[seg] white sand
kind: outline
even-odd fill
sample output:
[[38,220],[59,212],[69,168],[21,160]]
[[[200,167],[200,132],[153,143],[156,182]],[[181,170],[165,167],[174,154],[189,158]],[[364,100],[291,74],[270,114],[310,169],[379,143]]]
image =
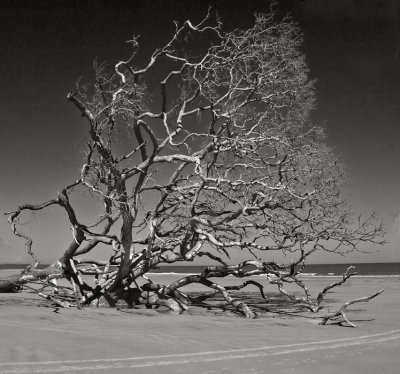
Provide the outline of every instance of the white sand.
[[[357,329],[335,326],[318,326],[319,320],[310,315],[303,317],[272,313],[270,317],[250,320],[226,313],[195,308],[189,314],[173,315],[142,309],[119,310],[102,308],[68,309],[57,309],[36,306],[42,301],[37,296],[29,293],[9,294],[0,294],[0,373],[69,372],[92,373],[211,373],[362,373],[387,374],[399,372],[400,358],[400,280],[395,277],[352,278],[349,285],[335,289],[328,297],[329,304],[337,306],[348,300],[368,295],[385,287],[385,293],[367,303],[359,303],[350,308],[349,318],[358,325]],[[307,280],[313,292],[332,282],[331,278],[315,278]],[[256,291],[249,286],[245,291]],[[163,280],[164,275],[159,275],[159,281]],[[266,289],[267,294],[274,289]]]

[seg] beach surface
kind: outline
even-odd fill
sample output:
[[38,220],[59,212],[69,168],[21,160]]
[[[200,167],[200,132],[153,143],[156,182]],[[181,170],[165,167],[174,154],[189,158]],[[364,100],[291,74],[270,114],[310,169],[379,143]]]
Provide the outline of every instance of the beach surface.
[[[153,310],[137,309],[86,308],[79,310],[73,308],[63,309],[44,307],[42,299],[33,293],[0,294],[0,373],[96,373],[267,373],[328,374],[333,373],[398,374],[400,365],[400,277],[354,277],[347,283],[327,295],[327,303],[332,311],[348,300],[369,295],[381,289],[386,289],[381,295],[367,303],[357,303],[350,307],[348,317],[359,327],[353,328],[335,325],[319,326],[320,319],[308,313],[291,313],[290,308],[279,314],[273,309],[262,318],[249,320],[219,309],[207,310],[195,307],[188,313],[174,315]],[[306,280],[313,295],[320,289],[338,279],[334,277],[313,277]],[[267,298],[272,297],[276,290],[265,287]],[[166,276],[158,275],[161,284]],[[252,295],[255,290],[248,287],[247,291]],[[1,276],[11,271],[1,271]]]

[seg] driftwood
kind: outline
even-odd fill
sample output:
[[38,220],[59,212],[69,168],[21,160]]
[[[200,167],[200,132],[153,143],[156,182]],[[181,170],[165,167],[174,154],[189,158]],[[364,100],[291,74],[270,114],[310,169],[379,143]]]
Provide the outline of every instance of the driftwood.
[[[301,47],[302,37],[297,25],[288,17],[278,16],[273,5],[269,14],[255,14],[254,24],[244,30],[224,31],[219,16],[210,9],[200,22],[177,22],[169,38],[146,59],[137,58],[139,40],[133,35],[131,56],[110,69],[104,64],[94,64],[95,76],[92,85],[78,85],[66,96],[88,125],[86,157],[78,174],[48,201],[35,204],[22,204],[7,214],[13,234],[24,241],[28,252],[35,264],[22,273],[0,280],[0,291],[9,292],[31,283],[39,287],[38,295],[60,306],[117,305],[124,301],[129,306],[163,307],[179,313],[188,309],[193,302],[206,303],[213,295],[221,298],[226,306],[250,319],[257,316],[250,303],[246,303],[234,292],[250,285],[257,287],[262,299],[266,298],[263,286],[275,286],[280,296],[292,304],[315,312],[319,310],[325,294],[353,274],[345,274],[342,281],[326,288],[314,300],[300,276],[309,257],[316,251],[346,253],[365,243],[381,244],[383,227],[373,216],[355,220],[343,194],[345,173],[336,156],[324,142],[323,130],[311,123],[311,111],[314,107],[315,91]],[[54,264],[43,270],[37,270],[38,257],[34,250],[33,239],[25,232],[20,220],[26,213],[45,210],[50,207],[61,210],[68,220],[71,237]],[[208,266],[202,272],[165,285],[154,285],[149,274],[160,265],[192,262],[202,256],[218,266]],[[96,214],[87,223],[70,197],[75,193],[84,196],[88,193],[96,200]],[[204,295],[193,297],[182,292],[182,287],[191,283],[200,284],[208,288]],[[81,257],[94,254],[99,245],[109,248],[109,258],[103,261]],[[71,286],[66,290],[52,284],[53,279],[64,277]],[[287,255],[287,263],[277,263],[274,259],[277,252]],[[233,263],[238,251],[248,256],[246,261]],[[224,280],[227,276],[237,280],[237,285],[225,287]],[[287,292],[287,284],[296,286],[303,295]],[[138,286],[142,277],[148,281],[146,285]]]
[[[101,307],[138,307],[142,304],[148,308],[154,308],[164,307],[175,313],[182,313],[190,309],[191,305],[207,308],[221,308],[225,310],[228,306],[248,318],[254,318],[263,315],[262,310],[269,311],[269,297],[265,295],[263,281],[247,280],[239,285],[224,286],[214,280],[230,275],[240,278],[248,276],[262,274],[267,269],[273,273],[274,278],[267,278],[267,284],[278,285],[278,290],[284,298],[280,301],[283,309],[306,309],[312,313],[316,313],[323,309],[322,302],[326,294],[333,288],[341,285],[356,274],[353,267],[349,267],[343,275],[341,280],[332,283],[319,292],[315,300],[311,297],[310,293],[301,280],[297,278],[299,274],[290,272],[278,271],[279,267],[271,264],[267,267],[253,260],[244,262],[239,266],[228,266],[208,267],[200,274],[186,276],[168,285],[155,284],[150,281],[142,286],[115,292],[102,291],[110,279],[102,282],[95,289],[91,289],[92,297],[100,292],[100,297],[90,298],[90,293],[81,293],[81,289],[88,288],[79,274],[79,264],[74,264],[70,267],[76,275],[67,275],[73,287],[57,286],[55,279],[66,275],[57,264],[41,270],[29,267],[20,273],[0,279],[0,289],[4,292],[16,292],[23,286],[33,291],[56,307],[65,307],[76,306],[81,309],[90,300],[90,306]],[[340,318],[351,327],[357,327],[346,317],[346,310],[350,305],[361,302],[366,302],[381,294],[382,290],[370,296],[353,300],[345,303],[338,310],[316,318],[322,318],[320,324],[325,325],[330,321],[341,324]],[[245,301],[230,292],[240,291],[250,285],[257,287],[260,294],[259,299],[264,300],[264,307],[258,307],[258,312],[253,311]],[[198,283],[210,288],[212,291],[194,295],[184,293],[179,289],[193,283]],[[305,297],[299,297],[283,289],[283,281],[298,284],[300,289],[305,293]],[[224,302],[218,306],[211,302],[219,294]],[[102,275],[115,277],[115,272],[105,272],[99,271]],[[29,284],[34,282],[41,287],[32,288]],[[276,312],[280,313],[281,309],[275,307]],[[285,298],[292,303],[287,305]],[[276,278],[276,274],[280,274],[280,278]],[[258,297],[253,296],[253,302]],[[212,282],[208,277],[214,278]],[[80,263],[86,264],[87,260]],[[46,288],[51,290],[45,292]]]
[[33,265],[29,266],[19,274],[14,274],[1,278],[0,279],[0,293],[9,292],[13,292],[17,291],[24,285],[33,282],[42,280],[49,281],[59,278],[63,277],[64,273],[61,267],[61,264],[58,262],[44,269],[36,270],[37,263]]
[[21,277],[20,274],[15,274],[1,278],[0,279],[0,293],[15,292],[19,291],[20,290],[23,283],[20,280]]
[[335,287],[339,286],[346,282],[349,278],[357,274],[357,273],[353,271],[356,268],[353,266],[349,266],[343,275],[341,280],[337,282],[335,282],[330,285],[326,287],[320,292],[318,294],[315,304],[314,309],[315,307],[315,311],[317,311],[321,308],[321,304],[327,292]]
[[384,291],[383,289],[371,295],[366,297],[359,298],[348,302],[347,302],[340,307],[337,311],[330,313],[322,317],[322,321],[320,323],[321,325],[325,325],[328,321],[333,321],[337,323],[338,319],[342,318],[350,327],[358,327],[348,319],[345,313],[346,313],[346,309],[351,305],[361,302],[367,302],[379,295]]

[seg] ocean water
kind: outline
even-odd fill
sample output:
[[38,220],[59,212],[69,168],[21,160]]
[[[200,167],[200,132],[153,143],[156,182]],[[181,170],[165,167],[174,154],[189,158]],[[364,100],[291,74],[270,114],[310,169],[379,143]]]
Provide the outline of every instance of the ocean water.
[[[303,271],[303,274],[309,276],[335,276],[342,275],[349,266],[355,266],[355,272],[361,276],[400,276],[400,263],[361,263],[357,264],[313,264],[307,265]],[[200,273],[207,265],[198,266],[186,265],[177,266],[179,265],[169,265],[167,266],[162,266],[156,269],[152,269],[150,273],[162,273],[166,274],[170,273],[187,274],[193,274]],[[11,269],[22,269],[26,267],[26,264],[0,264],[0,270]],[[47,265],[40,265],[41,269]]]
[[358,264],[313,264],[307,265],[303,271],[303,273],[307,273],[311,275],[342,275],[347,270],[350,265],[355,267],[354,271],[359,275],[369,276],[396,275],[400,275],[400,263],[360,263]]
[[[354,271],[360,276],[400,276],[400,263],[360,263],[358,264],[311,264],[306,266],[302,273],[309,276],[335,276],[342,275],[351,266],[355,267]],[[153,273],[182,273],[191,274],[200,272],[207,266],[180,266],[173,265],[169,266],[165,266],[155,270],[152,270]]]

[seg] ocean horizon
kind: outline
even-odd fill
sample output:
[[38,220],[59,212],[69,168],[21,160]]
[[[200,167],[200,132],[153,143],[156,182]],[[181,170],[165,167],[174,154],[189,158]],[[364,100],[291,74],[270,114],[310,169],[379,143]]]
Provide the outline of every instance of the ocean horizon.
[[[361,276],[400,276],[400,263],[394,262],[388,262],[386,263],[359,263],[351,264],[353,263],[343,264],[312,264],[306,265],[305,269],[301,273],[309,276],[335,276],[342,275],[350,265],[355,267],[354,271]],[[150,271],[149,273],[167,273],[190,274],[194,274],[199,273],[208,266],[217,266],[215,265],[164,265]],[[8,264],[0,264],[0,270],[23,269],[29,264],[22,264],[10,263]],[[40,264],[38,268],[45,268],[48,264]]]

